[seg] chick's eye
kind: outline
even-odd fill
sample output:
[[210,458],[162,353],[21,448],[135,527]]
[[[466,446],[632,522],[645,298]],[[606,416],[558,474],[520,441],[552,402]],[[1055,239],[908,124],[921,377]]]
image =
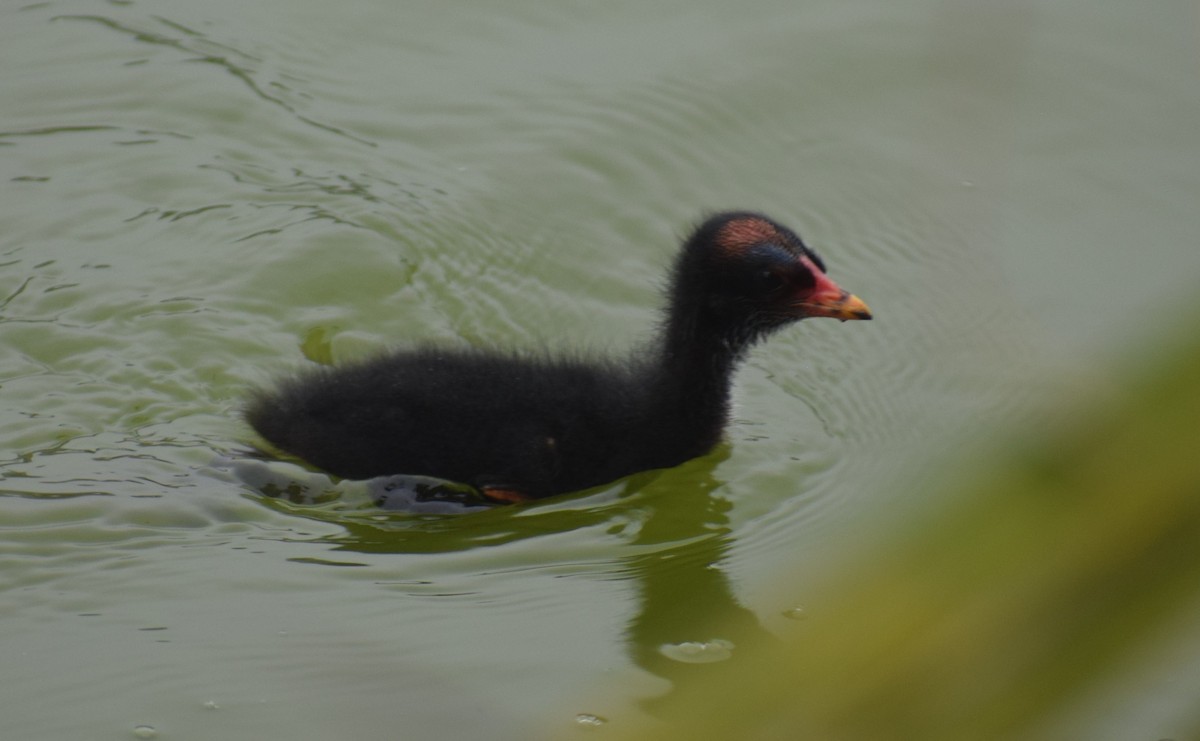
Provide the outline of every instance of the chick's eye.
[[779,290],[785,282],[783,277],[776,271],[769,269],[762,269],[758,275],[758,281],[760,289],[765,292],[773,292]]

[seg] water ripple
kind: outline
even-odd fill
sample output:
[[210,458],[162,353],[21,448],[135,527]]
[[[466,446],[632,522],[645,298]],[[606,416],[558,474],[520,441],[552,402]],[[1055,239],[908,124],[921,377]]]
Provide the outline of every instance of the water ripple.
[[[136,28],[109,17],[94,15],[66,15],[53,16],[50,21],[74,21],[97,24],[123,34],[137,42],[169,48],[187,55],[190,62],[217,66],[245,85],[255,96],[284,110],[302,123],[370,147],[377,147],[375,143],[334,126],[316,120],[300,112],[296,107],[279,96],[266,91],[268,87],[284,90],[288,87],[278,79],[258,82],[259,71],[253,65],[262,65],[262,60],[228,45],[212,41],[199,32],[158,16],[148,16],[148,19],[158,23],[161,28]],[[181,35],[169,35],[164,31],[175,31]]]

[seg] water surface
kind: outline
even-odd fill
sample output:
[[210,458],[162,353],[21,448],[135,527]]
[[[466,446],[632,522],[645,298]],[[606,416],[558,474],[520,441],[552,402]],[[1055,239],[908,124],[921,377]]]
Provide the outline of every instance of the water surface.
[[[1166,334],[1196,286],[1200,115],[1195,12],[1189,5],[961,4],[935,2],[565,3],[460,4],[111,2],[75,0],[1,10],[0,83],[0,430],[5,686],[0,712],[15,738],[125,738],[141,723],[171,735],[314,739],[404,733],[406,738],[525,738],[536,732],[569,733],[602,690],[639,711],[730,645],[769,638],[799,606],[772,586],[783,572],[803,581],[830,546],[853,543],[858,519],[918,511],[932,473],[1003,434],[1052,423],[1071,399],[1111,389],[1130,350]],[[876,314],[874,323],[803,322],[758,349],[739,377],[736,418],[725,445],[699,461],[535,506],[447,517],[378,511],[363,488],[276,469],[318,492],[316,504],[268,498],[221,463],[254,441],[238,416],[246,390],[286,371],[415,341],[616,351],[644,340],[656,317],[661,277],[679,236],[707,210],[754,207],[796,228]],[[1176,704],[1158,703],[1133,681],[1120,694],[1148,737],[1170,736]],[[1079,737],[1126,739],[1079,718]],[[729,621],[737,635],[711,635],[704,614]]]

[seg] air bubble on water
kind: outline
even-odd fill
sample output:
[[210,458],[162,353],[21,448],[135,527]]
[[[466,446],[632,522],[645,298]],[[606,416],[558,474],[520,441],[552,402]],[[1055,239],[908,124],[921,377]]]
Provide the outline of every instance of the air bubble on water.
[[669,658],[684,663],[711,663],[725,660],[731,657],[735,646],[732,642],[722,639],[716,639],[706,642],[688,641],[675,644],[664,644],[659,647],[660,653]]
[[597,728],[602,726],[608,722],[603,717],[587,713],[580,713],[575,716],[575,722],[577,726],[588,728]]

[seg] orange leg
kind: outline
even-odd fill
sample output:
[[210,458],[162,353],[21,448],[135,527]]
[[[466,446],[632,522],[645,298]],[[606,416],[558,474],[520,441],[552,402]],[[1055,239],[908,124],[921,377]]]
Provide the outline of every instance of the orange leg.
[[498,503],[507,504],[513,504],[532,501],[534,498],[518,490],[499,486],[485,486],[480,489],[481,493],[485,498]]

